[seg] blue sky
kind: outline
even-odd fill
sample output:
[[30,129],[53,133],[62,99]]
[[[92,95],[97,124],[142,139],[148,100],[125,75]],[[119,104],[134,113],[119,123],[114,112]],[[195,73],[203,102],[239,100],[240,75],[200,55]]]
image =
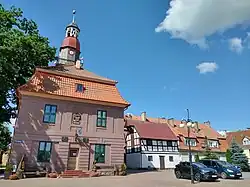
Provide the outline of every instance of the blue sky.
[[[96,73],[119,81],[118,86],[122,94],[132,105],[127,112],[139,115],[142,111],[146,111],[148,116],[157,117],[173,117],[177,119],[186,118],[186,108],[190,109],[192,119],[202,122],[210,120],[213,127],[219,130],[232,130],[250,127],[249,117],[250,111],[250,57],[248,27],[250,16],[250,5],[249,0],[243,0],[240,6],[236,6],[233,0],[201,0],[199,4],[192,0],[179,0],[173,1],[170,8],[169,1],[163,0],[108,0],[104,1],[96,0],[55,1],[47,0],[40,1],[20,0],[0,0],[6,6],[14,5],[23,9],[25,17],[35,20],[39,27],[40,33],[50,39],[51,45],[59,48],[65,34],[65,26],[72,21],[72,10],[76,9],[76,20],[81,29],[80,38],[82,55],[85,60],[85,68]],[[166,10],[170,10],[167,16]]]

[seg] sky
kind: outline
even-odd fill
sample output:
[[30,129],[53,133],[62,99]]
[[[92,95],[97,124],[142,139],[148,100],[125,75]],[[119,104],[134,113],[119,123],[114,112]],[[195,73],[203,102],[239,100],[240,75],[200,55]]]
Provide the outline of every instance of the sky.
[[244,0],[157,0],[107,0],[103,1],[97,0],[45,0],[41,1],[23,0],[0,0],[7,7],[14,5],[23,9],[25,17],[32,19],[38,24],[41,35],[48,37],[52,46],[59,48],[65,35],[65,26],[72,21],[72,10],[76,9],[76,20],[81,30],[79,38],[81,45],[81,55],[84,59],[84,67],[92,72],[118,81],[118,87],[123,97],[131,103],[130,108],[124,112],[138,115],[145,110],[150,117],[162,117],[180,119],[187,119],[186,109],[190,109],[190,116],[192,120],[202,122],[209,120],[216,130],[236,130],[250,127],[249,117],[250,111],[250,26],[250,0]]

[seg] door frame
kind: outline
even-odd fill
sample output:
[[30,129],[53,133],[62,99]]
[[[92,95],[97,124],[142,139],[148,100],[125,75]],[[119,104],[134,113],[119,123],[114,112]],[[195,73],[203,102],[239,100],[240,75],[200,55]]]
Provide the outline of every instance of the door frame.
[[[166,169],[165,156],[163,156],[159,155],[160,166],[160,170],[162,170]],[[164,167],[164,168],[161,167],[163,163]]]
[[[69,169],[69,159],[71,158],[75,158],[75,166],[74,170],[77,168],[76,163],[77,165],[77,161],[79,154],[79,148],[69,148],[68,155],[68,160],[67,169]],[[78,155],[74,156],[71,156],[71,151],[77,151],[76,155],[77,154]]]

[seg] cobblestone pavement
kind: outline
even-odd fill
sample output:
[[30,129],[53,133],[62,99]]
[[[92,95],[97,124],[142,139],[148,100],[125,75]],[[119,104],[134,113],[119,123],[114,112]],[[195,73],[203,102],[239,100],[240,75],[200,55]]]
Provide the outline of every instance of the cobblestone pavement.
[[[13,187],[25,186],[46,187],[73,187],[71,186],[78,187],[84,187],[82,186],[93,187],[99,186],[106,187],[129,187],[127,186],[136,187],[185,187],[194,186],[190,184],[190,180],[177,180],[174,176],[172,171],[165,171],[161,172],[149,172],[133,174],[123,177],[116,176],[110,177],[87,178],[77,179],[55,179],[41,178],[25,179],[17,181],[0,180],[0,187],[4,186]],[[196,187],[198,186],[207,187],[212,184],[215,187],[244,187],[249,186],[250,180],[248,177],[248,179],[236,180],[221,180],[218,182],[202,182],[195,185]]]

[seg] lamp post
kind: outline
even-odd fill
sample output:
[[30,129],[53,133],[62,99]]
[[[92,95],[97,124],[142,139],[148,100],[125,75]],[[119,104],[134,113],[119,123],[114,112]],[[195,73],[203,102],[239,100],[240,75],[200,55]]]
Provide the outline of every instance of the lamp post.
[[190,137],[190,132],[191,128],[194,128],[195,126],[195,125],[190,118],[189,111],[189,109],[187,109],[187,120],[184,120],[181,122],[186,121],[186,123],[181,123],[180,126],[182,128],[186,127],[185,126],[187,127],[188,135],[188,146],[189,158],[190,166],[191,180],[191,184],[194,184],[194,176],[192,162],[192,154],[191,150]]

